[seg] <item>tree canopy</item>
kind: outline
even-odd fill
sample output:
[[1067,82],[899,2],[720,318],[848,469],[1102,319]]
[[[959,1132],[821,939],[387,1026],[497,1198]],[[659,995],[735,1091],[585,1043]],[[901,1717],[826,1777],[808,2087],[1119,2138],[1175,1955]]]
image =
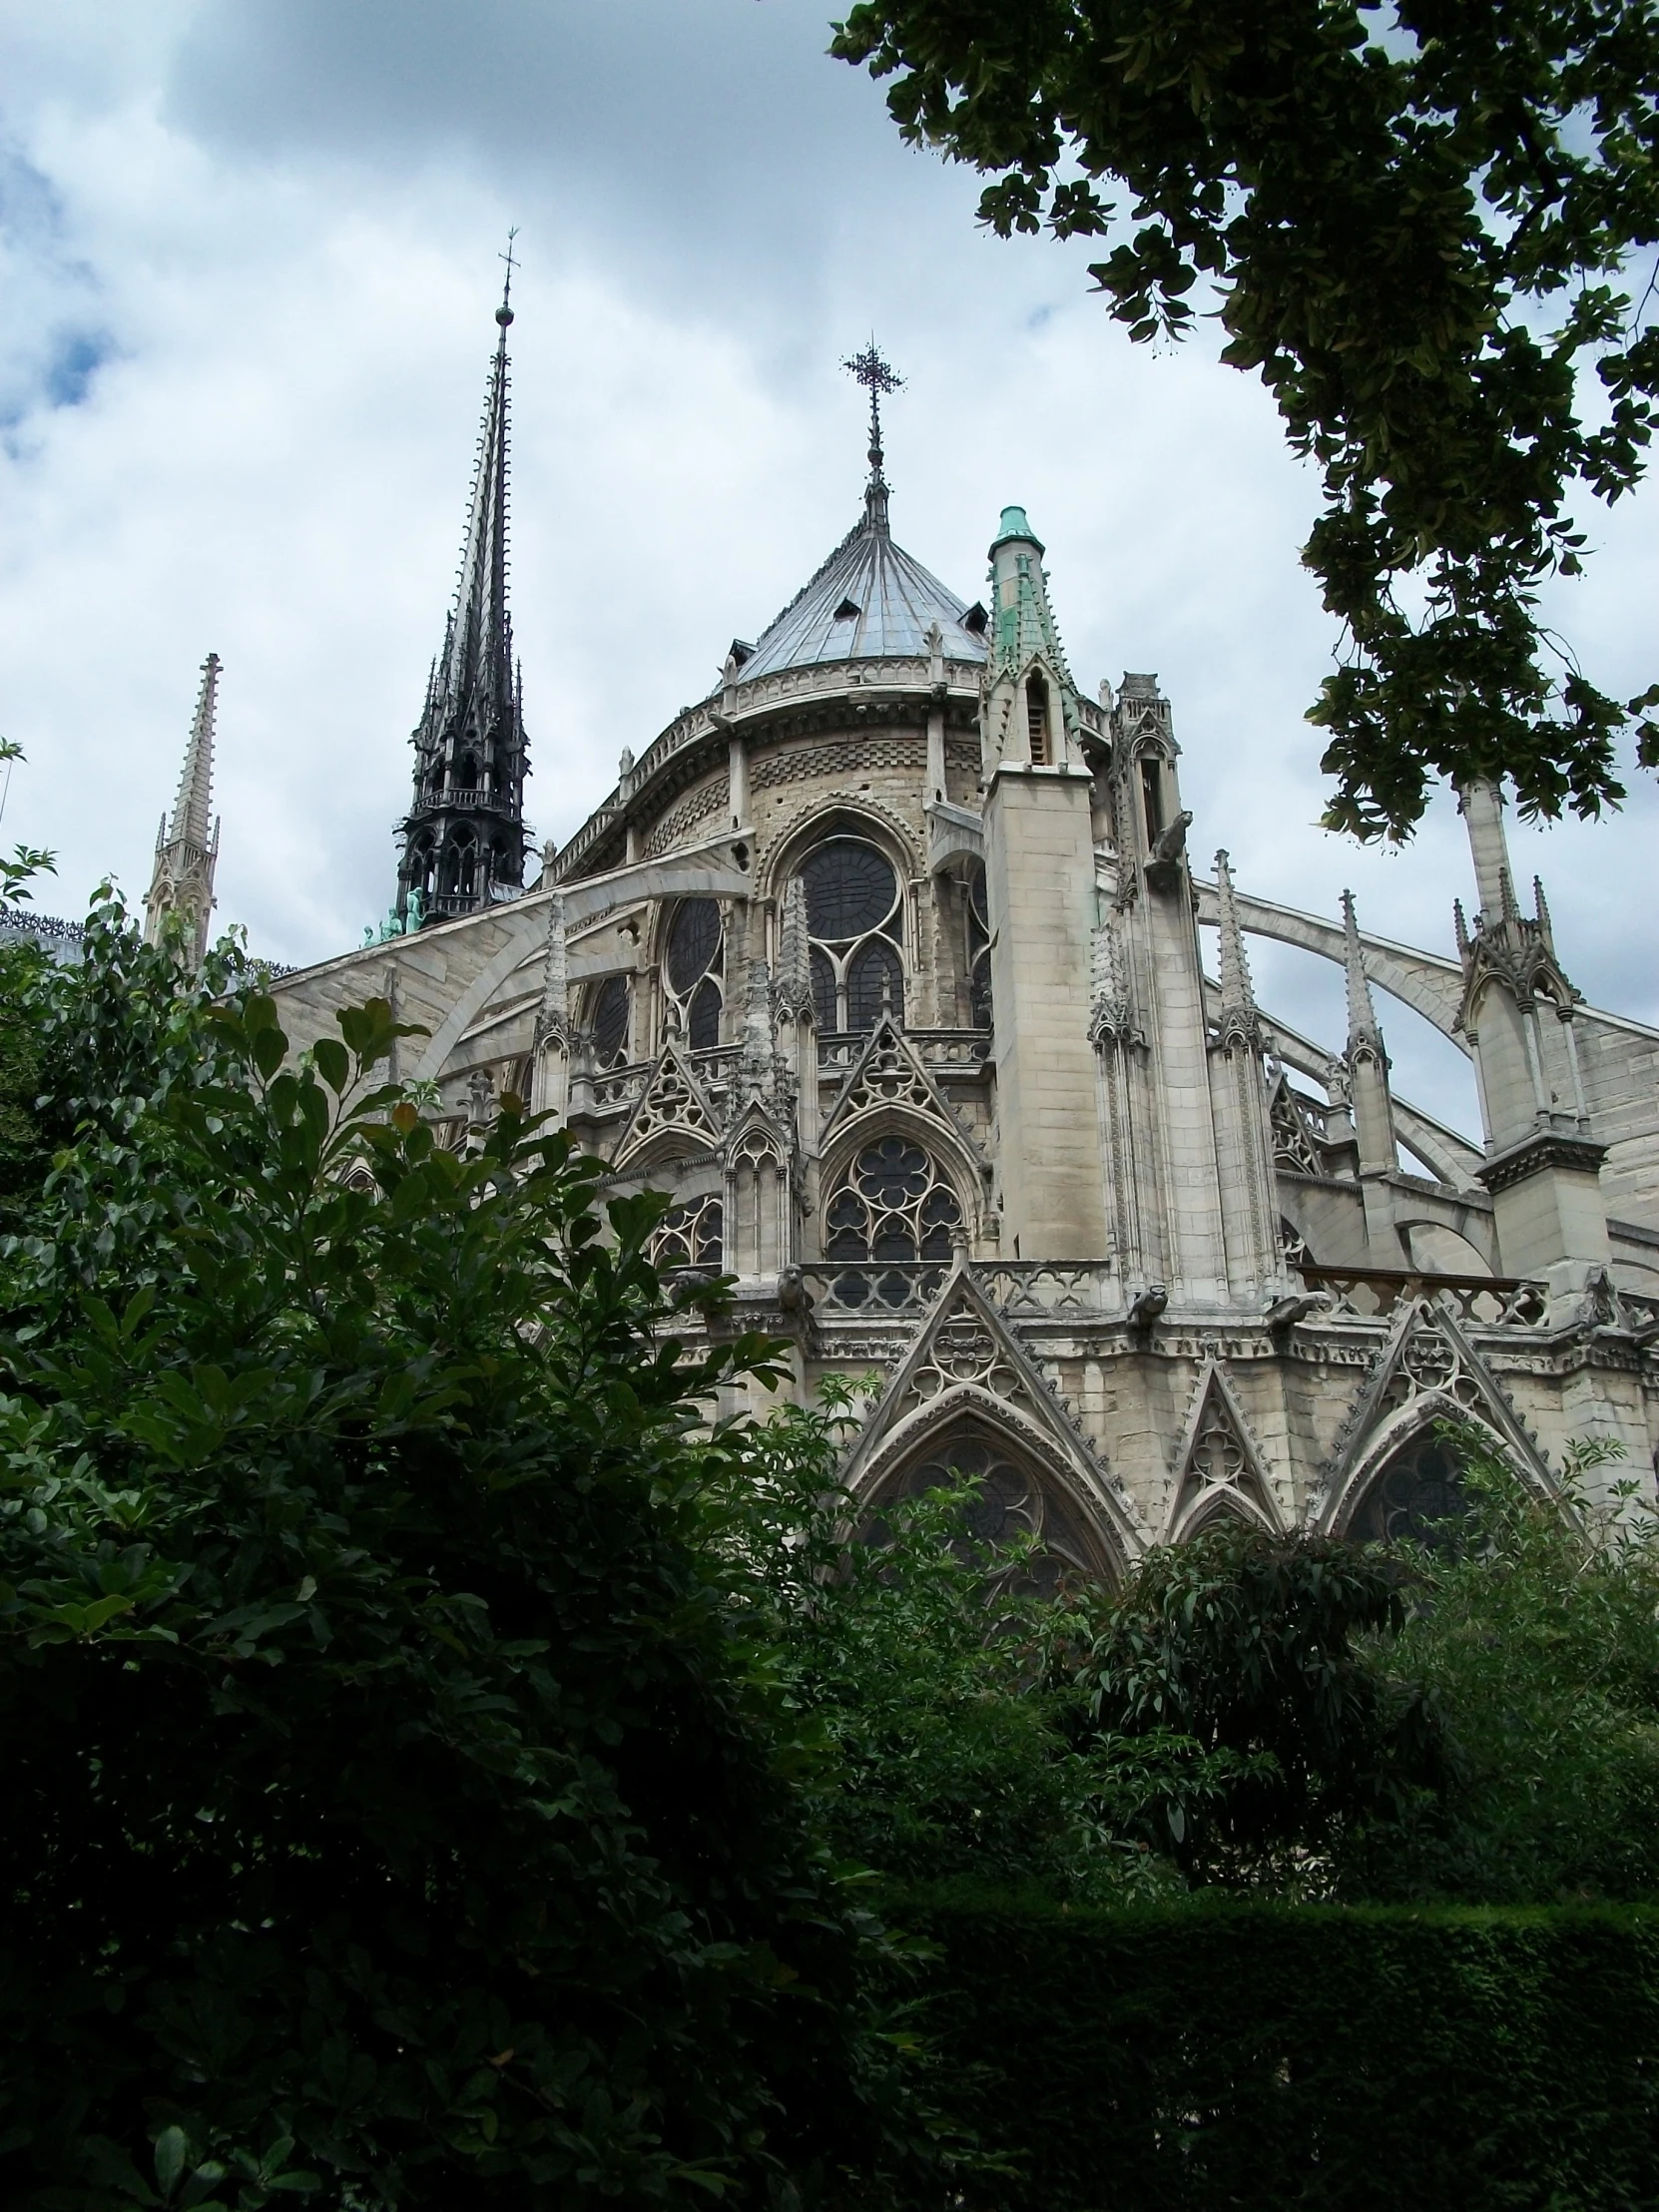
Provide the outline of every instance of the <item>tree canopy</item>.
[[1601,690],[1542,621],[1540,588],[1579,571],[1587,540],[1572,511],[1581,496],[1616,501],[1641,479],[1659,382],[1653,249],[1659,238],[1659,19],[1646,0],[1397,0],[1391,7],[1317,0],[860,0],[837,27],[832,52],[895,79],[887,103],[902,132],[990,175],[980,214],[994,229],[1102,238],[1110,248],[1090,273],[1135,340],[1185,336],[1208,293],[1228,337],[1222,358],[1265,379],[1293,449],[1319,465],[1325,504],[1303,553],[1346,644],[1309,717],[1326,732],[1330,827],[1399,838],[1420,819],[1434,779],[1511,778],[1523,813],[1595,815],[1621,798],[1619,742],[1659,767],[1658,687],[1623,702]]

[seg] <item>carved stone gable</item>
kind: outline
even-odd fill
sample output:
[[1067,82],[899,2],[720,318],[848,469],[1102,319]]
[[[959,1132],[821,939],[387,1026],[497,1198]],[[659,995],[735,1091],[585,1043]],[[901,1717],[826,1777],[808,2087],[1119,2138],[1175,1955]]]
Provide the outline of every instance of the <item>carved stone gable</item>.
[[1261,1454],[1226,1373],[1211,1356],[1201,1370],[1178,1450],[1168,1533],[1171,1540],[1187,1535],[1219,1513],[1231,1513],[1277,1529],[1282,1521]]
[[619,1168],[654,1141],[669,1136],[685,1140],[695,1150],[712,1150],[719,1146],[722,1134],[715,1114],[692,1071],[670,1043],[660,1055],[613,1157]]
[[909,1040],[891,1019],[884,1016],[877,1024],[846,1081],[825,1125],[821,1142],[827,1145],[838,1129],[862,1115],[882,1109],[902,1108],[934,1121],[950,1132],[959,1145],[967,1145],[979,1161],[979,1150],[927,1072]]

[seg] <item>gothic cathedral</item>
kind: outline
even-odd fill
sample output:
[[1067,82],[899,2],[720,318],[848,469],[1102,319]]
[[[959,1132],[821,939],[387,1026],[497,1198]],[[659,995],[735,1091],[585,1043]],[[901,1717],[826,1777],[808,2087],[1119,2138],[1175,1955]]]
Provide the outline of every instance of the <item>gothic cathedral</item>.
[[[378,993],[423,1029],[400,1073],[430,1082],[445,1142],[462,1145],[508,1091],[557,1116],[609,1164],[612,1188],[673,1195],[655,1242],[661,1266],[728,1273],[743,1322],[791,1340],[802,1394],[831,1372],[874,1383],[846,1479],[869,1502],[964,1469],[981,1477],[984,1533],[1034,1531],[1050,1558],[1110,1576],[1149,1544],[1182,1537],[1217,1515],[1375,1536],[1427,1528],[1455,1503],[1456,1467],[1435,1437],[1446,1413],[1482,1423],[1545,1495],[1574,1436],[1614,1437],[1651,1487],[1659,1423],[1659,1031],[1586,1006],[1563,972],[1541,887],[1524,908],[1509,868],[1500,791],[1463,791],[1475,898],[1449,957],[1369,937],[1352,906],[1328,920],[1257,899],[1195,850],[1201,795],[1183,793],[1173,706],[1150,673],[1080,689],[1053,617],[1042,543],[1020,506],[1001,509],[982,597],[964,602],[892,538],[878,412],[890,375],[872,348],[851,365],[870,390],[869,478],[851,531],[756,641],[733,640],[719,687],[623,762],[617,787],[564,848],[525,868],[526,728],[507,606],[508,324],[502,302],[457,598],[422,708],[393,908],[377,939],[275,984],[294,1044],[331,1032],[337,1008]],[[1485,1125],[1478,1140],[1444,1126],[1393,1092],[1373,984],[1421,1013],[1473,1059]],[[200,941],[213,889],[208,798],[217,663],[209,662],[178,807],[159,843],[152,914],[185,903]],[[1322,953],[1347,973],[1348,1036],[1328,1050],[1256,1003],[1246,947],[1253,933]]]

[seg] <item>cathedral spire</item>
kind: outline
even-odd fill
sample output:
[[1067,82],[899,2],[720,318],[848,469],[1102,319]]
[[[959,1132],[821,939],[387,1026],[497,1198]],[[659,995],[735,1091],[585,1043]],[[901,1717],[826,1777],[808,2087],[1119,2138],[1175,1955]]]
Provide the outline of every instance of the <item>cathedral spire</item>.
[[171,820],[164,815],[158,835],[152,880],[146,902],[145,941],[160,942],[165,916],[177,912],[185,918],[194,967],[200,965],[206,950],[219,841],[219,826],[212,816],[213,757],[220,659],[211,652],[203,664],[200,689]]
[[868,454],[869,474],[865,495],[866,525],[884,535],[888,531],[888,487],[883,474],[884,454],[882,446],[879,405],[880,397],[902,387],[904,379],[881,357],[872,335],[865,349],[841,363],[868,391],[870,410]]
[[474,910],[522,886],[525,845],[522,787],[529,768],[508,601],[508,430],[510,287],[515,267],[509,233],[507,266],[464,538],[457,591],[413,743],[415,759],[413,803],[403,826],[397,908],[407,930],[427,919]]
[[1363,1176],[1393,1171],[1398,1164],[1387,1075],[1388,1062],[1364,961],[1353,895],[1347,888],[1342,894],[1349,1029],[1346,1060]]

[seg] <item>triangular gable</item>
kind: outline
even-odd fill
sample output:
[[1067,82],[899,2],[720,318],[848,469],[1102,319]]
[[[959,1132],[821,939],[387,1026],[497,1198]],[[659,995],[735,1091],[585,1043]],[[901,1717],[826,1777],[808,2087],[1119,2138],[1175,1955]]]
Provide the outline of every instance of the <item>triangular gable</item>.
[[1176,1479],[1166,1537],[1173,1542],[1218,1512],[1232,1512],[1277,1530],[1283,1524],[1261,1452],[1226,1372],[1212,1356],[1207,1356],[1197,1381],[1175,1460]]
[[867,1496],[875,1491],[892,1470],[920,1450],[928,1433],[966,1416],[1002,1433],[1063,1478],[1064,1486],[1104,1524],[1124,1563],[1148,1540],[1132,1503],[1068,1415],[1042,1372],[978,1282],[965,1258],[956,1260],[925,1321],[848,1455],[842,1478],[846,1488]]
[[1342,1528],[1382,1464],[1410,1434],[1440,1418],[1472,1420],[1489,1428],[1522,1473],[1549,1495],[1557,1482],[1534,1436],[1524,1425],[1488,1364],[1470,1341],[1457,1315],[1444,1303],[1425,1294],[1406,1303],[1358,1394],[1329,1463],[1330,1473],[1315,1507],[1318,1526]]
[[754,1162],[768,1157],[780,1165],[791,1160],[794,1150],[793,1131],[761,1100],[753,1099],[742,1111],[724,1138],[724,1155],[729,1164],[744,1159]]
[[693,1071],[670,1042],[660,1054],[614,1154],[613,1165],[620,1168],[654,1142],[672,1138],[700,1151],[718,1148],[722,1134],[719,1122]]
[[961,1146],[965,1146],[976,1167],[983,1169],[983,1155],[931,1078],[907,1036],[888,1015],[880,1017],[849,1074],[821,1134],[821,1149],[827,1150],[838,1131],[862,1115],[895,1108],[906,1109],[937,1123]]

